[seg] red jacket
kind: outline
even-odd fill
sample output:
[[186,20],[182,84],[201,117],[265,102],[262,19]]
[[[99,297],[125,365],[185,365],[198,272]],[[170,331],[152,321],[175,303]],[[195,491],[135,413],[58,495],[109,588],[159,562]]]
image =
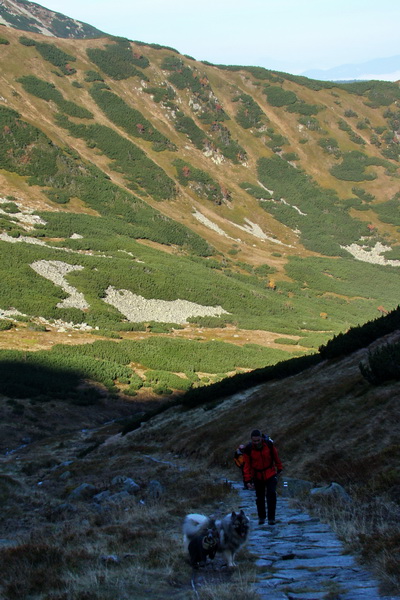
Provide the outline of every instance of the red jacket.
[[244,480],[247,484],[253,479],[267,480],[278,472],[282,471],[283,467],[276,449],[271,443],[272,451],[269,443],[262,439],[262,445],[261,449],[257,449],[254,445],[250,443],[243,452],[244,460]]

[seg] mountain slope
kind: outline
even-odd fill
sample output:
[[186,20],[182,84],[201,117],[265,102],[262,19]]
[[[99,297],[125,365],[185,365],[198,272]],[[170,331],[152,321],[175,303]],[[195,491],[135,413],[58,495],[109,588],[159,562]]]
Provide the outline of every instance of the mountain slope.
[[[47,351],[70,330],[70,343],[93,341],[93,334],[126,339],[128,355],[113,359],[117,342],[104,343],[105,360],[118,363],[121,378],[130,380],[135,339],[147,338],[133,372],[143,381],[143,372],[160,369],[184,378],[159,389],[200,384],[231,373],[251,369],[314,349],[333,335],[398,306],[400,253],[398,164],[399,156],[399,86],[378,82],[339,86],[257,68],[215,66],[199,63],[168,48],[108,37],[95,39],[55,39],[1,27],[2,93],[0,108],[1,276],[7,284],[0,290],[3,330],[0,334],[1,348],[40,349],[43,354],[29,353],[29,361],[43,360],[50,365],[66,360],[60,347]],[[192,378],[193,365],[179,368],[179,359],[168,364],[160,358],[166,350],[170,356],[197,355],[225,356],[227,360],[199,360]],[[96,380],[122,392],[126,387],[115,375]],[[93,353],[80,343],[70,365],[82,364],[81,354]],[[93,365],[78,371],[81,378],[96,379],[99,375]],[[167,349],[158,332],[171,340]]]
[[2,0],[0,3],[0,24],[20,30],[29,32],[40,33],[46,36],[77,39],[98,37],[104,33],[89,25],[68,17],[63,14],[52,11],[36,3],[25,0]]

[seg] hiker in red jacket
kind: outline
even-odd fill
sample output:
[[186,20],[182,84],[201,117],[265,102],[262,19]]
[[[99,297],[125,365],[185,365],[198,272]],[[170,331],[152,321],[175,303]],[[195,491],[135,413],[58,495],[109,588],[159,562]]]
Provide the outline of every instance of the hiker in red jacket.
[[[249,490],[255,488],[256,494],[256,503],[259,520],[259,524],[264,524],[268,514],[268,524],[275,525],[275,517],[277,498],[276,492],[278,477],[283,468],[277,451],[271,439],[261,434],[260,430],[256,429],[251,432],[251,441],[245,448],[243,452],[244,460],[244,480]],[[266,500],[267,502],[267,512],[266,509]]]

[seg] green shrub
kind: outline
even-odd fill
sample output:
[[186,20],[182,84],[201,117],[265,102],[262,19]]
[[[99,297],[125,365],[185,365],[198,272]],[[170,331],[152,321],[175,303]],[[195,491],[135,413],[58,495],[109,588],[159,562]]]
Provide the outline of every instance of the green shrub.
[[197,341],[176,338],[158,337],[153,337],[135,342],[124,340],[117,345],[123,350],[129,352],[130,362],[137,362],[151,369],[169,371],[173,373],[191,371],[210,373],[225,373],[240,368],[252,368],[274,363],[277,359],[286,356],[283,351],[273,350],[252,344],[248,344],[242,347],[232,344],[215,341],[198,343]]
[[238,185],[243,189],[250,195],[260,200],[267,199],[271,199],[272,197],[271,193],[264,189],[263,187],[249,183],[250,182],[243,182]]
[[171,389],[161,383],[156,385],[153,388],[153,392],[159,395],[170,395],[173,393]]
[[200,315],[196,317],[189,317],[188,320],[189,323],[195,324],[199,327],[206,328],[225,328],[228,320],[221,317],[205,316],[201,317]]
[[392,224],[396,226],[400,226],[400,193],[397,193],[390,199],[385,202],[380,203],[374,205],[374,210],[378,215],[381,221]]
[[16,202],[5,202],[7,203],[2,203],[0,204],[0,208],[4,211],[10,214],[20,213],[18,206],[14,203]]
[[85,139],[87,143],[93,145],[104,153],[113,161],[115,169],[122,171],[130,182],[132,187],[136,190],[141,188],[157,200],[165,200],[175,196],[175,184],[158,165],[147,156],[144,151],[127,139],[120,135],[114,130],[103,125],[77,125],[64,117],[57,117],[57,123],[66,129],[75,137]]
[[322,108],[321,108],[316,105],[312,105],[308,104],[303,101],[298,101],[289,104],[285,109],[287,112],[300,114],[305,116],[309,116],[318,114]]
[[[166,217],[142,201],[113,183],[98,169],[81,161],[69,150],[61,151],[49,138],[36,128],[22,120],[16,111],[0,106],[0,167],[23,176],[29,176],[32,183],[51,188],[54,200],[65,200],[71,196],[77,196],[89,206],[101,214],[101,218],[59,213],[50,213],[46,219],[48,227],[39,226],[35,233],[39,236],[52,230],[56,237],[69,237],[76,232],[85,233],[85,240],[69,240],[63,243],[77,247],[82,243],[82,249],[94,249],[103,250],[111,243],[117,251],[120,235],[124,236],[125,250],[131,250],[131,241],[135,238],[145,238],[165,244],[173,244],[201,256],[210,256],[213,251],[206,241],[186,227]],[[149,177],[154,179],[152,187],[163,182],[157,179],[157,172],[151,175],[149,170]],[[110,142],[109,152],[113,152],[113,137]],[[19,253],[21,249],[14,248],[13,252]],[[133,154],[129,145],[125,149]],[[171,190],[175,187],[171,179],[167,181],[171,181]],[[137,167],[140,171],[141,164],[139,159]],[[157,190],[158,195],[162,190],[161,185]],[[114,236],[110,238],[110,231],[114,232]],[[25,160],[29,151],[29,161]]]
[[[357,327],[353,327],[345,333],[341,333],[334,337],[326,344],[319,349],[320,354],[323,359],[330,359],[349,354],[361,348],[364,348],[379,338],[400,328],[400,306],[386,315]],[[364,372],[368,373],[368,369]]]
[[144,323],[132,323],[124,322],[116,325],[116,329],[117,331],[126,332],[131,332],[146,331],[146,327]]
[[341,156],[341,152],[339,148],[339,145],[336,139],[330,137],[328,138],[323,138],[319,139],[318,144],[323,150],[326,153],[335,156],[335,158],[339,158]]
[[269,104],[275,107],[281,107],[290,105],[298,102],[298,98],[294,92],[285,90],[281,87],[275,86],[270,85],[263,90],[266,95]]
[[85,108],[78,105],[71,101],[65,100],[62,95],[53,84],[40,79],[32,75],[20,77],[17,81],[22,84],[25,90],[29,93],[37,97],[47,101],[52,101],[57,104],[58,108],[63,112],[73,117],[91,119],[93,118],[93,114]]
[[148,324],[146,329],[152,332],[153,333],[169,333],[173,330],[177,330],[182,329],[182,325],[175,323],[163,323],[152,321],[151,320]]
[[389,166],[387,161],[378,158],[370,157],[359,151],[351,151],[343,154],[341,163],[333,166],[330,170],[331,174],[338,179],[348,181],[371,181],[376,179],[376,173],[367,173],[365,169],[369,166],[373,165],[380,166]]
[[153,96],[153,100],[157,103],[164,102],[170,102],[175,99],[176,95],[172,87],[168,85],[161,87],[147,87],[143,89],[144,92]]
[[5,38],[1,36],[0,37],[0,45],[8,45],[10,44],[9,40],[8,40]]
[[367,363],[360,363],[359,367],[363,377],[373,385],[380,385],[392,380],[399,381],[400,379],[400,343],[395,343],[391,344],[386,344],[368,352]]
[[369,123],[370,123],[369,119],[365,118],[365,119],[358,121],[356,127],[360,130],[364,130],[369,128]]
[[259,276],[264,277],[265,277],[276,272],[277,270],[276,268],[271,266],[267,264],[263,264],[254,268],[254,273]]
[[298,119],[299,124],[303,125],[308,129],[311,131],[320,131],[321,127],[319,122],[316,118],[311,116],[307,117],[303,116]]
[[23,45],[29,47],[35,46],[36,45],[36,41],[31,38],[29,38],[25,36],[21,36],[19,39],[19,42]]
[[246,161],[247,155],[245,149],[233,138],[229,129],[220,123],[216,123],[212,128],[212,135],[215,144],[225,157],[231,160],[235,164]]
[[[186,391],[190,389],[192,385],[192,383],[189,379],[183,378],[175,374],[168,371],[154,370],[147,370],[145,376],[146,374],[146,386],[152,386],[155,392],[157,388],[165,390],[170,389]],[[168,392],[164,391],[160,393],[171,393],[171,391]]]
[[344,116],[348,118],[354,117],[358,117],[358,114],[354,111],[351,109],[349,109],[345,111]]
[[299,345],[299,340],[297,340],[289,338],[276,338],[274,341],[274,343],[286,345]]
[[271,148],[274,152],[280,152],[283,145],[288,144],[288,139],[280,134],[276,134],[272,128],[269,128],[267,131],[268,137],[269,135],[271,141],[267,142],[267,146]]
[[129,378],[130,384],[128,391],[124,392],[130,394],[133,392],[135,392],[131,395],[135,395],[135,394],[138,390],[142,388],[144,383],[142,378],[136,373],[134,372],[133,371]]
[[283,153],[282,158],[287,161],[290,162],[296,161],[299,160],[299,156],[294,152],[289,152],[287,153]]
[[128,40],[120,38],[116,40],[114,44],[106,44],[104,49],[98,48],[88,48],[87,51],[88,58],[102,71],[108,76],[115,80],[122,80],[136,76],[143,80],[148,81],[148,77],[142,71],[137,68],[137,66],[144,68],[148,66],[148,60],[143,57],[136,59]]
[[362,200],[369,203],[375,200],[375,196],[372,194],[367,193],[363,188],[356,187],[352,187],[352,193]]
[[206,146],[207,136],[202,129],[199,128],[191,117],[186,116],[183,112],[177,111],[175,114],[175,126],[178,131],[186,134],[195,147],[201,150]]
[[40,42],[25,37],[21,37],[19,41],[26,46],[35,46],[35,47],[41,55],[43,59],[49,62],[60,69],[61,72],[65,75],[71,75],[76,73],[76,69],[72,68],[68,63],[76,61],[76,57],[66,53],[55,45],[50,43]]
[[343,84],[340,87],[352,93],[363,96],[367,96],[369,101],[366,105],[376,108],[382,106],[389,106],[394,102],[400,100],[400,91],[398,87],[395,83],[375,80],[369,81],[362,81]]
[[90,83],[97,82],[104,82],[104,80],[102,76],[97,71],[91,70],[89,70],[85,72],[85,81]]
[[7,320],[0,318],[0,331],[6,331],[12,329],[14,326],[13,322],[9,320]]
[[[273,190],[275,202],[262,202],[261,206],[290,228],[301,230],[301,241],[308,248],[326,255],[340,255],[344,253],[339,246],[348,244],[368,233],[366,226],[352,218],[341,205],[338,197],[334,191],[322,188],[306,174],[275,155],[271,158],[263,158],[259,159],[257,168],[259,181],[267,188]],[[278,202],[282,197],[286,202]]]
[[110,91],[98,87],[95,85],[90,88],[90,94],[97,104],[111,121],[115,124],[123,128],[130,135],[152,142],[156,146],[157,150],[176,150],[176,146],[165,136],[158,131],[139,111],[126,104],[123,99]]
[[176,167],[178,180],[182,186],[190,186],[199,196],[204,197],[220,205],[224,199],[224,195],[219,184],[213,180],[211,176],[206,172],[196,168],[190,164],[180,159],[175,159],[172,164]]
[[235,101],[240,101],[240,107],[236,115],[236,120],[244,129],[255,128],[259,128],[263,123],[266,118],[266,116],[257,103],[253,99],[250,95],[246,94],[242,94],[235,98]]

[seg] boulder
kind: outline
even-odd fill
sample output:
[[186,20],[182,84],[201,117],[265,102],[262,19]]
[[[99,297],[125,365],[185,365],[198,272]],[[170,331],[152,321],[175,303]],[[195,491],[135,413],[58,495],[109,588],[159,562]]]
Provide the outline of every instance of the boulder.
[[86,500],[92,498],[96,492],[96,487],[91,484],[86,483],[82,483],[70,493],[68,499],[71,500]]
[[310,494],[312,496],[315,498],[325,497],[326,498],[333,498],[338,499],[345,502],[350,502],[351,500],[350,496],[340,484],[332,482],[325,486],[315,488],[311,489]]
[[97,503],[101,503],[108,499],[111,495],[111,493],[109,490],[105,490],[93,496],[93,501]]
[[131,478],[126,476],[116,476],[111,483],[112,488],[121,491],[125,491],[132,495],[136,493],[140,490],[140,486]]
[[159,481],[155,480],[151,480],[148,485],[147,487],[146,494],[147,498],[153,501],[157,501],[161,499],[165,492],[165,489]]

